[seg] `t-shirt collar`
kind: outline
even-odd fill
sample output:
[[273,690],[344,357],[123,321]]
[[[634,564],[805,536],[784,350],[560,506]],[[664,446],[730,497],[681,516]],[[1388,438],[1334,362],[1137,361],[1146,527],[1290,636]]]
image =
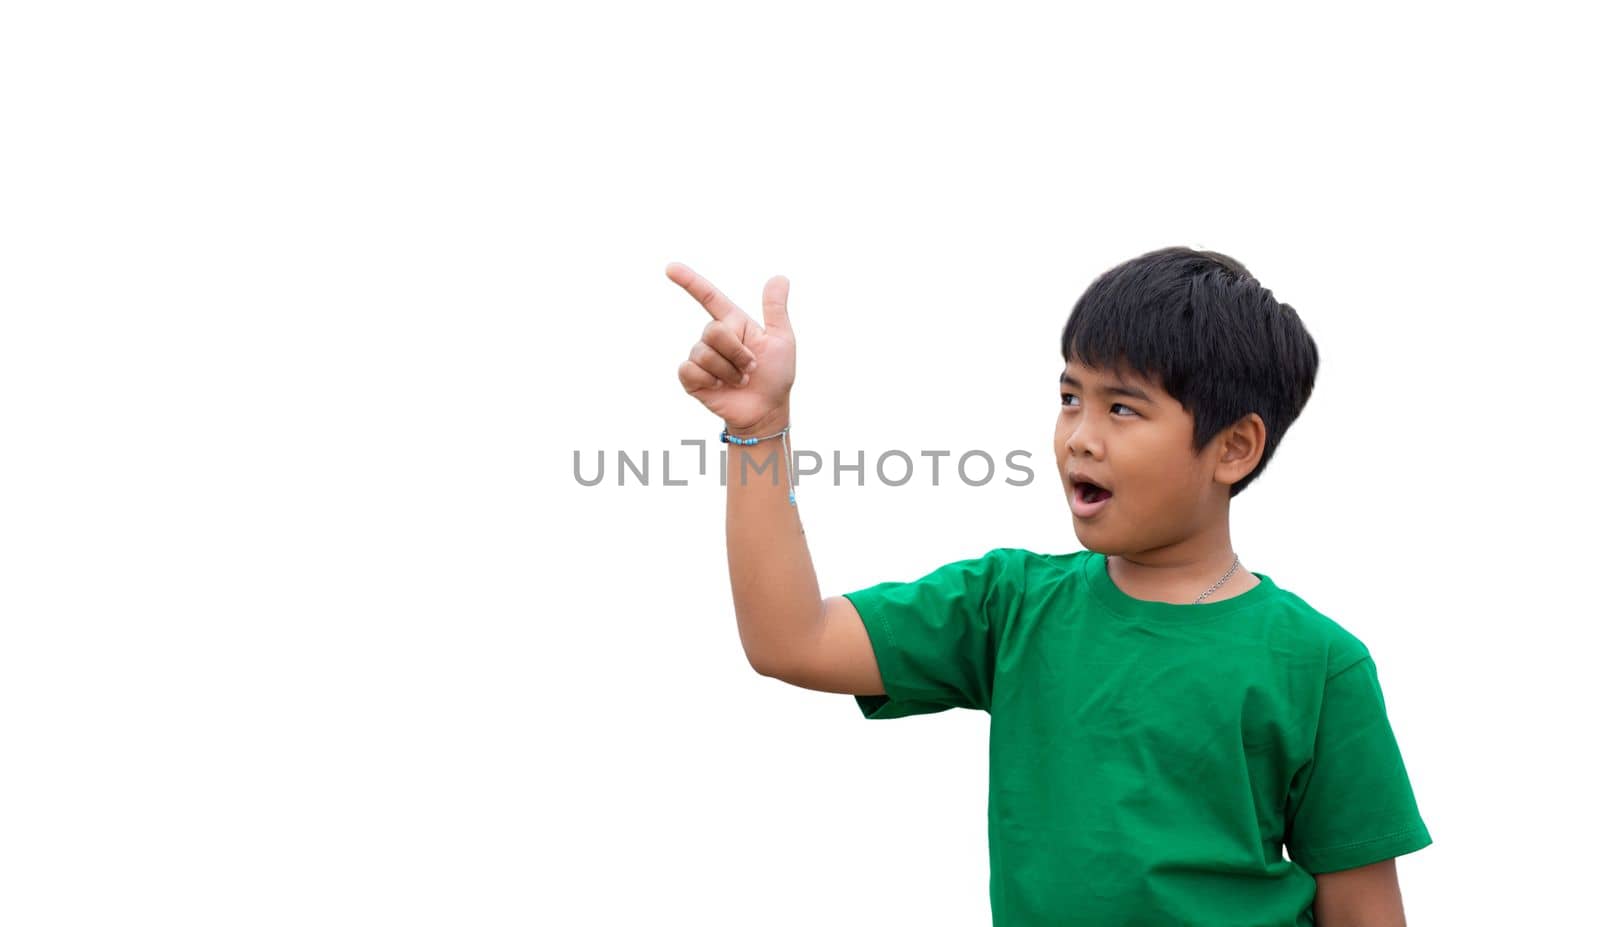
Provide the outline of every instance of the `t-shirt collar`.
[[1259,583],[1241,594],[1215,601],[1185,604],[1179,604],[1141,599],[1131,596],[1116,585],[1109,575],[1106,555],[1091,551],[1081,561],[1088,585],[1101,604],[1109,610],[1125,618],[1174,623],[1206,621],[1254,607],[1274,597],[1278,588],[1268,575],[1251,571]]

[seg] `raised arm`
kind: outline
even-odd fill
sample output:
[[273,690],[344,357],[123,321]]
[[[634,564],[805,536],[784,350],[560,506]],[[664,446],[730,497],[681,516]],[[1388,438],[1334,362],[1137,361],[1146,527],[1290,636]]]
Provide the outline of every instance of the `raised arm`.
[[[784,676],[822,636],[824,607],[798,512],[798,498],[791,504],[789,464],[782,439],[775,438],[746,446],[728,444],[726,539],[733,602],[742,644],[750,664],[763,675]],[[788,280],[780,275],[767,281],[763,296],[763,328],[703,277],[679,262],[667,265],[666,275],[696,299],[712,317],[679,369],[680,384],[719,418],[732,436],[766,438],[789,426],[789,397],[795,377],[795,343],[787,312]]]

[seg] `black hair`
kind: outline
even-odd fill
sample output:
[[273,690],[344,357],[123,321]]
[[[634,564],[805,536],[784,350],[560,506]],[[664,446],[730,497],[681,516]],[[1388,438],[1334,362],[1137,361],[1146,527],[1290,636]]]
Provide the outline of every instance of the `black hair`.
[[1113,371],[1133,371],[1155,381],[1194,417],[1193,447],[1197,454],[1222,430],[1252,412],[1260,414],[1267,428],[1264,449],[1255,469],[1230,487],[1230,498],[1237,495],[1261,473],[1288,429],[1302,411],[1312,391],[1318,366],[1318,349],[1292,306],[1278,301],[1238,260],[1220,253],[1178,246],[1152,251],[1113,267],[1094,280],[1074,305],[1062,335],[1062,358]]

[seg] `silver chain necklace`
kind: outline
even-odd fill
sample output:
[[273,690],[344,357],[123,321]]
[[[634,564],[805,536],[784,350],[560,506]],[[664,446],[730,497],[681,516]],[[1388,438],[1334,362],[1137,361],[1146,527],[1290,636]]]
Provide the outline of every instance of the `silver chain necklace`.
[[1240,561],[1236,553],[1232,565],[1225,575],[1214,585],[1195,600],[1195,604],[1200,604],[1206,597],[1226,583],[1237,569]]

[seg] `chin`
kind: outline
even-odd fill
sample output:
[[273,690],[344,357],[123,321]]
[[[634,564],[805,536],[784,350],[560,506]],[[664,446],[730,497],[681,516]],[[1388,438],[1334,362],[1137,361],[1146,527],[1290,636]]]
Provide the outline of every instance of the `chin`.
[[1104,537],[1097,537],[1101,533],[1092,529],[1086,530],[1074,519],[1074,532],[1080,544],[1087,550],[1109,556],[1119,553],[1119,549]]

